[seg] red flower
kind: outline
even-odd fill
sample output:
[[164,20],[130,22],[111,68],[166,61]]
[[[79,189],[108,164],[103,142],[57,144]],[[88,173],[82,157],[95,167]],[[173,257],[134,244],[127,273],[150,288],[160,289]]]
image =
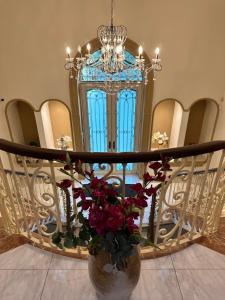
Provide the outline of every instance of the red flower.
[[134,231],[138,230],[138,227],[135,223],[134,225],[134,221],[132,217],[128,217],[126,220],[127,227],[130,234],[133,234],[134,232]]
[[154,170],[157,170],[161,168],[162,166],[163,165],[159,162],[157,161],[152,163],[149,165],[149,169],[150,168]]
[[108,197],[117,197],[118,196],[118,192],[113,188],[111,189],[105,189],[105,192]]
[[106,227],[105,225],[107,217],[104,211],[102,210],[98,207],[93,207],[95,208],[91,208],[89,214],[89,220],[90,226],[96,230],[97,234],[98,234],[101,236],[105,235]]
[[148,206],[146,199],[145,201],[146,197],[140,197],[139,199],[138,197],[135,201],[135,205],[140,208],[144,208]]
[[82,201],[82,207],[81,205],[82,209],[83,210],[88,210],[92,205],[92,201],[90,200],[86,200]]
[[93,189],[98,189],[104,186],[105,182],[105,181],[96,177],[95,177],[91,180],[90,187]]
[[72,181],[68,179],[64,179],[60,184],[60,187],[64,189],[66,189],[70,187],[71,187],[72,183]]
[[155,189],[151,184],[151,187],[146,189],[145,190],[146,195],[150,197],[151,196],[156,193],[157,189],[156,191],[156,187]]
[[125,220],[125,216],[122,205],[118,206],[117,206],[106,204],[104,208],[102,209],[98,206],[95,207],[90,209],[89,217],[90,225],[90,226],[96,230],[97,234],[102,235],[102,236],[107,232],[115,232],[122,228],[124,224]]
[[166,177],[166,175],[161,172],[160,171],[157,175],[156,180],[163,182],[165,181]]
[[168,162],[162,162],[163,166],[162,165],[162,170],[166,171],[170,171],[171,170],[170,165]]
[[70,170],[71,169],[69,165],[68,164],[64,166],[64,170]]
[[97,197],[99,199],[104,199],[105,197],[105,193],[102,191],[100,191],[97,189],[93,191],[92,196]]
[[143,178],[145,183],[149,182],[153,180],[153,178],[147,171],[145,174],[144,172]]
[[131,197],[127,197],[129,198],[124,199],[124,206],[126,209],[130,207],[135,203],[136,199]]
[[110,205],[110,206],[105,207],[105,210],[107,214],[107,220],[106,225],[108,230],[114,232],[115,232],[121,228],[121,227],[124,223],[125,219],[125,215],[123,209],[121,205],[119,206]]
[[137,183],[131,186],[132,191],[133,190],[139,193],[139,192],[143,191],[143,188],[141,183]]
[[86,199],[86,198],[84,190],[81,188],[73,188],[73,195],[74,199],[78,199],[80,197],[84,202]]

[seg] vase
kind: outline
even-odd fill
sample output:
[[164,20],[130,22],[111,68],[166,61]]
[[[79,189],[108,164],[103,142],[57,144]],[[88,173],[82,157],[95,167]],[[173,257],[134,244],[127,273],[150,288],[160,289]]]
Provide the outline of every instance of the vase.
[[135,248],[134,254],[126,258],[126,267],[121,270],[113,269],[111,263],[111,257],[109,253],[104,251],[99,252],[97,255],[89,255],[88,262],[88,266],[90,279],[95,289],[98,299],[103,300],[124,300],[129,299],[132,293],[138,282],[140,275],[140,270],[141,264],[140,260],[139,249]]

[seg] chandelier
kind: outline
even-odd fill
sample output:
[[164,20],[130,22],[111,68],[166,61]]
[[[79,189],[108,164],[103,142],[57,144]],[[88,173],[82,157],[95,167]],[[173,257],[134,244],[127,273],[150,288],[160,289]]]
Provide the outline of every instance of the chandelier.
[[132,62],[126,59],[126,52],[124,44],[127,38],[127,29],[124,25],[116,26],[114,24],[114,0],[111,0],[111,24],[108,26],[102,25],[98,27],[97,36],[101,44],[101,48],[99,56],[97,59],[91,54],[91,45],[88,43],[86,47],[86,53],[83,55],[81,47],[78,47],[78,54],[75,58],[71,56],[71,50],[68,46],[66,49],[67,54],[65,67],[70,73],[70,78],[76,77],[78,83],[84,81],[98,81],[108,93],[112,93],[117,92],[121,85],[139,84],[142,82],[147,85],[148,81],[148,76],[149,72],[153,72],[153,80],[157,79],[155,73],[162,70],[161,60],[159,57],[159,48],[155,48],[155,57],[150,60],[152,61],[147,63],[143,55],[143,47],[139,45],[138,54]]

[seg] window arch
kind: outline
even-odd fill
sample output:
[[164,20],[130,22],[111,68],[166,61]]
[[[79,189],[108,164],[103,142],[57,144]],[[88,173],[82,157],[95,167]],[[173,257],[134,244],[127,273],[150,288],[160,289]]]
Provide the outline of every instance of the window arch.
[[[75,75],[73,78],[69,78],[72,119],[74,136],[76,136],[76,151],[83,151],[87,150],[84,142],[85,138],[82,129],[82,125],[84,117],[82,114],[83,106],[85,105],[83,100],[84,94],[83,89],[93,89],[100,89],[104,91],[105,87],[105,83],[103,81],[106,75],[102,72],[94,75],[94,70],[90,68],[87,68],[82,75],[83,79],[79,78],[79,86]],[[141,109],[143,109],[143,114],[141,130],[139,133],[140,141],[139,151],[146,151],[149,149],[150,137],[149,133],[151,129],[151,123],[153,91],[153,87],[154,85],[152,73],[148,73],[148,84],[144,85],[141,81],[140,74],[135,71],[134,79],[131,83],[131,89],[135,86],[140,86],[141,87],[138,92],[141,99]],[[128,39],[125,41],[126,55],[126,62],[133,65],[135,56],[138,54],[138,44]],[[97,38],[89,42],[92,47],[93,54],[92,58],[98,61],[100,55],[101,44]],[[114,81],[116,85],[117,82],[115,78],[120,75],[121,89],[125,88],[121,79],[123,77],[125,81],[125,73],[121,72],[119,75],[115,73]],[[151,63],[148,57],[145,53],[143,55],[147,63]],[[86,52],[86,46],[84,45],[81,50],[82,52]],[[76,54],[75,59],[79,57],[79,53]]]

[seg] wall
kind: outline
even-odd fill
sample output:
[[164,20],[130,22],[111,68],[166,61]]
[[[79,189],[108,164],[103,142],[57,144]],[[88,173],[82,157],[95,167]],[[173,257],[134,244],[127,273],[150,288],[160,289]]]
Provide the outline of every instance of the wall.
[[[45,99],[61,99],[69,105],[68,73],[63,68],[65,61],[65,46],[70,45],[75,51],[79,44],[83,45],[96,36],[97,27],[101,24],[108,24],[110,13],[110,0],[66,0],[62,1],[52,0],[39,1],[33,0],[0,0],[0,34],[1,38],[0,49],[0,98],[4,98],[6,102],[0,102],[0,137],[10,139],[4,114],[5,104],[12,99],[19,98],[29,100],[37,110]],[[163,66],[163,70],[159,75],[154,87],[154,105],[164,98],[174,98],[180,100],[187,110],[195,100],[202,98],[214,98],[219,104],[225,90],[225,62],[224,58],[225,48],[225,20],[224,16],[225,6],[225,0],[169,0],[143,0],[135,1],[125,0],[121,1],[117,0],[115,7],[115,23],[127,25],[129,38],[142,45],[151,58],[154,54],[155,46],[160,46]],[[217,138],[225,139],[225,132],[220,128],[225,128],[225,118],[221,115],[216,133]],[[221,105],[221,112],[225,110],[224,101]]]
[[[167,136],[170,138],[172,123],[173,122],[174,110],[175,103],[174,100],[168,100],[161,102],[156,108],[154,112],[153,121],[153,126],[152,133],[158,132],[158,131],[162,133],[166,132]],[[158,146],[153,143],[152,142],[152,147],[154,148]]]
[[204,100],[196,103],[192,106],[190,111],[185,140],[184,144],[187,145],[198,144],[199,142],[200,137],[203,123],[206,106],[206,102]]
[[[38,147],[40,144],[36,122],[33,109],[30,106],[23,102],[18,102],[17,105],[18,110],[20,118],[21,126],[23,132],[25,144],[30,145],[31,143],[35,143]],[[15,121],[12,118],[13,122]]]
[[199,143],[207,142],[211,140],[211,138],[215,124],[217,116],[217,105],[213,102],[209,100],[206,100],[206,105],[204,117],[203,121],[202,128],[199,140]]
[[180,127],[182,120],[183,110],[181,106],[178,102],[175,102],[174,113],[174,115],[171,130],[171,134],[169,142],[169,146],[172,147],[177,147],[178,145],[180,133]]
[[[54,140],[54,144],[56,148],[58,147],[57,143],[57,139],[61,137],[62,135],[69,136],[72,138],[70,122],[70,117],[69,112],[66,106],[61,103],[57,101],[51,101],[48,103],[50,116],[52,127],[53,136]],[[72,147],[72,143],[70,143],[70,148]]]
[[[25,142],[23,133],[22,128],[21,120],[18,109],[17,101],[16,101],[12,103],[8,106],[8,108],[7,112],[9,123],[10,123],[11,131],[13,136],[13,140],[16,142],[24,144]],[[3,132],[5,131],[1,130],[3,134]],[[4,120],[3,118],[2,120]],[[5,119],[5,116],[4,117]]]
[[53,133],[52,125],[51,120],[49,109],[49,106],[47,101],[46,103],[44,103],[41,109],[41,118],[42,118],[40,126],[41,128],[41,124],[43,126],[44,138],[43,136],[44,140],[42,142],[43,145],[44,143],[47,148],[55,148]]

